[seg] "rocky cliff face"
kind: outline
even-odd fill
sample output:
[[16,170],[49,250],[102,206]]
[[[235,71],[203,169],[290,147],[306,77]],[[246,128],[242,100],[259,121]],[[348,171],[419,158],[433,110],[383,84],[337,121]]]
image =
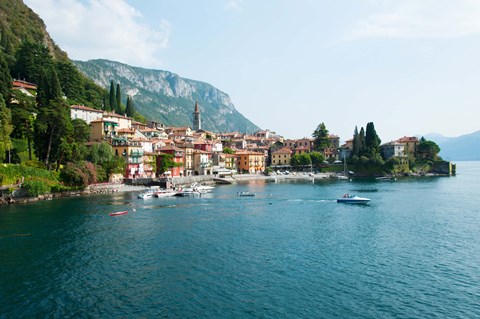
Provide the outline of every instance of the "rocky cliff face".
[[167,125],[184,126],[192,126],[193,115],[195,100],[199,103],[203,129],[218,132],[232,131],[251,132],[258,130],[257,126],[251,122],[236,110],[228,95],[207,83],[186,79],[167,71],[145,69],[107,60],[91,60],[86,62],[74,61],[80,71],[92,79],[99,85],[108,88],[111,80],[120,84],[125,99],[127,94],[132,97],[136,108],[140,113],[150,119],[159,121]]

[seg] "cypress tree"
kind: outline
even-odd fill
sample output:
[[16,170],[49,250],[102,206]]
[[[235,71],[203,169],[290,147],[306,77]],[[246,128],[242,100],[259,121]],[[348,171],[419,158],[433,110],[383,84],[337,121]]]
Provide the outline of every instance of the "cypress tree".
[[112,79],[110,84],[109,99],[109,108],[111,111],[115,111],[116,109],[116,101],[115,86],[113,81]]
[[359,157],[359,151],[360,147],[359,142],[359,135],[357,126],[355,126],[355,127],[352,146],[352,155]]
[[366,127],[365,140],[365,147],[368,154],[372,157],[377,153],[379,152],[379,148],[381,141],[377,134],[375,130],[374,124],[373,122],[369,122]]
[[133,103],[133,102],[130,96],[128,96],[127,99],[126,111],[126,115],[129,117],[133,117],[135,113],[135,109]]
[[365,154],[365,132],[363,127],[362,126],[359,135],[358,142],[359,156],[364,156]]
[[123,112],[121,101],[121,94],[120,85],[121,84],[117,83],[116,90],[116,99],[115,112],[118,114],[122,114]]

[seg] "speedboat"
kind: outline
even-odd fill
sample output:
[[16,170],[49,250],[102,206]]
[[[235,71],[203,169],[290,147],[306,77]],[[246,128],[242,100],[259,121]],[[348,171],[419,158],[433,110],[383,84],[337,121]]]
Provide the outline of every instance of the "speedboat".
[[337,203],[356,204],[367,204],[371,199],[360,197],[356,195],[350,195],[346,194],[339,198],[337,198]]

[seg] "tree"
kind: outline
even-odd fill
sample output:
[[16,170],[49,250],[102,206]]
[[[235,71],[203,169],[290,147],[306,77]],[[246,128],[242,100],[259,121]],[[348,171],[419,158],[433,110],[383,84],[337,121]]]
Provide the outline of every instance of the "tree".
[[381,141],[377,134],[375,130],[374,124],[373,122],[369,122],[366,127],[365,140],[365,144],[366,152],[369,154],[372,159],[380,152],[379,149]]
[[325,149],[330,148],[332,144],[330,139],[329,138],[329,133],[327,129],[325,124],[322,122],[317,127],[315,131],[313,132],[312,137],[314,137],[314,150],[324,152]]
[[325,159],[324,155],[319,152],[312,152],[309,154],[311,159],[312,165],[314,167],[315,167],[319,168],[323,163]]
[[359,153],[359,157],[364,156],[366,151],[365,144],[365,132],[363,127],[361,127],[360,132],[358,136],[358,143]]
[[58,160],[60,156],[60,146],[64,141],[64,137],[69,136],[72,130],[72,125],[70,119],[70,108],[61,98],[52,101],[46,106],[40,109],[34,124],[35,134],[34,138],[35,148],[35,153],[39,160],[43,161],[48,168],[50,164]]
[[113,111],[115,111],[117,109],[116,102],[116,98],[114,81],[112,79],[110,83],[109,100],[109,108]]
[[80,72],[78,70],[70,61],[59,61],[55,63],[56,67],[56,70],[59,81],[60,82],[61,90],[65,95],[68,98],[77,102],[78,103],[84,99],[84,89]]
[[72,120],[73,132],[73,141],[81,143],[85,143],[89,141],[90,133],[90,127],[84,120],[80,119],[74,119]]
[[359,135],[357,126],[355,126],[355,127],[352,144],[352,156],[356,156],[357,157],[359,156],[360,148],[360,144]]
[[38,83],[43,69],[54,69],[53,59],[49,52],[47,47],[33,42],[25,41],[20,46],[16,53],[16,61],[12,69],[12,75],[19,79],[25,79],[30,82],[34,83]]
[[12,148],[12,143],[10,139],[10,135],[14,127],[11,124],[11,114],[10,110],[6,106],[2,95],[0,95],[0,162],[4,161],[6,157],[6,152]]
[[121,84],[117,83],[116,90],[116,96],[115,101],[116,99],[116,105],[115,112],[118,114],[123,114],[123,110],[121,100],[121,92],[120,85]]
[[171,154],[160,154],[159,156],[161,157],[160,164],[161,165],[157,166],[157,173],[158,173],[162,174],[170,169],[170,168],[182,166],[184,164],[180,163],[176,163],[173,159],[173,155]]
[[420,140],[420,142],[417,147],[417,152],[418,156],[424,159],[431,160],[436,160],[438,159],[438,155],[440,151],[440,148],[435,142],[426,140],[423,136]]
[[290,161],[290,165],[293,167],[299,167],[301,165],[300,162],[300,156],[297,154],[296,154],[292,156]]
[[37,95],[36,99],[39,108],[44,107],[48,105],[53,100],[62,98],[62,94],[59,80],[58,79],[56,71],[53,67],[48,67],[40,70],[40,74],[38,82]]
[[125,112],[128,117],[134,117],[134,116],[136,112],[134,107],[133,102],[130,96],[128,96],[127,99],[127,103]]
[[223,149],[223,153],[226,154],[234,154],[234,150],[228,147],[224,147]]
[[5,56],[2,50],[0,50],[0,93],[3,97],[8,98],[12,84],[12,79],[10,75],[10,72],[7,61],[6,62]]
[[18,90],[14,90],[12,93],[12,99],[13,103],[9,106],[11,110],[12,116],[13,131],[12,132],[11,137],[17,139],[27,139],[29,160],[32,160],[32,144],[34,132],[34,122],[35,118],[34,114],[37,112],[35,98],[27,95]]
[[312,161],[310,155],[306,153],[303,153],[299,155],[299,163],[303,168],[310,167],[312,165]]

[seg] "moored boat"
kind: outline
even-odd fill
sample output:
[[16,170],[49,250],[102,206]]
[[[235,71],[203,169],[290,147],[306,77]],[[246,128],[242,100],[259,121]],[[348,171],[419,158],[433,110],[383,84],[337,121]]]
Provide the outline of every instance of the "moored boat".
[[339,198],[337,198],[337,203],[356,204],[366,204],[371,201],[371,199],[360,197],[356,195],[352,195],[346,194]]
[[147,190],[147,191],[143,193],[138,195],[138,198],[144,199],[153,198],[154,196],[155,190],[151,189],[152,190]]
[[128,211],[120,211],[118,212],[110,213],[109,216],[116,216],[128,214]]
[[165,190],[161,190],[155,191],[153,195],[158,198],[171,197],[176,195],[176,192],[172,190],[171,190],[163,189]]
[[247,191],[241,191],[243,192],[239,192],[238,191],[237,196],[242,197],[252,197],[256,196],[256,193]]

